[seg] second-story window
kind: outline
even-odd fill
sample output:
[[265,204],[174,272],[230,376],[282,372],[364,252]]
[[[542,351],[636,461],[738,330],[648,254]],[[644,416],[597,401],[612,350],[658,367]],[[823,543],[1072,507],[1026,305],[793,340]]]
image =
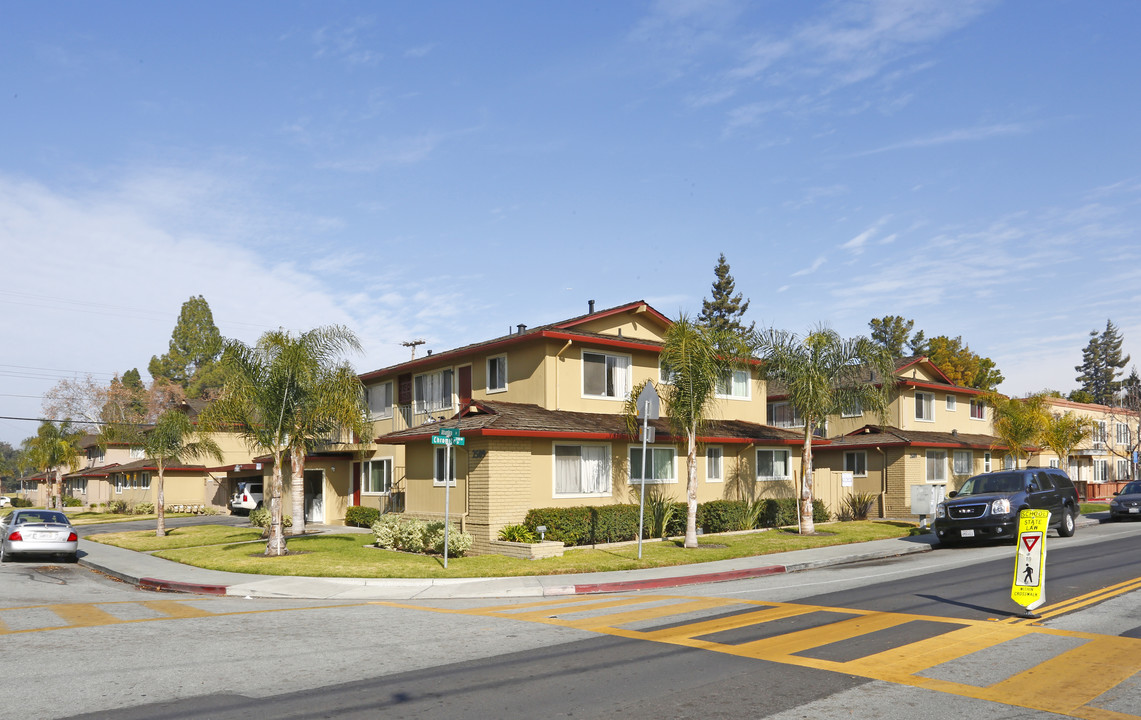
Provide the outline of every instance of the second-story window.
[[1107,425],[1105,421],[1095,421],[1093,428],[1093,435],[1092,440],[1096,443],[1100,443],[1104,444],[1106,442],[1107,430]]
[[934,395],[929,393],[916,392],[915,397],[915,416],[916,420],[925,421],[934,421]]
[[977,420],[985,420],[985,403],[981,400],[972,399],[970,402],[970,418]]
[[731,398],[746,399],[750,398],[750,390],[749,383],[750,375],[747,370],[733,370],[725,373],[721,378],[717,386],[716,393],[718,396]]
[[370,415],[373,420],[392,417],[392,382],[388,382],[365,388]]
[[1131,434],[1129,424],[1118,422],[1120,423],[1115,423],[1115,436],[1116,444],[1126,446],[1131,445]]
[[858,400],[852,400],[851,402],[843,407],[841,411],[841,416],[847,418],[860,417],[863,413],[862,406]]
[[625,399],[630,391],[630,357],[590,352],[583,352],[583,394],[588,396]]
[[507,388],[507,359],[506,355],[492,357],[487,359],[487,392],[491,393],[498,392],[504,392]]
[[804,426],[804,422],[797,410],[787,402],[768,403],[768,419],[770,424],[776,427],[787,428]]
[[414,398],[415,412],[423,413],[452,408],[452,386],[453,372],[450,368],[432,373],[419,375],[414,378]]
[[135,459],[143,459],[145,456],[145,452],[144,448],[140,447],[130,447],[130,458]]

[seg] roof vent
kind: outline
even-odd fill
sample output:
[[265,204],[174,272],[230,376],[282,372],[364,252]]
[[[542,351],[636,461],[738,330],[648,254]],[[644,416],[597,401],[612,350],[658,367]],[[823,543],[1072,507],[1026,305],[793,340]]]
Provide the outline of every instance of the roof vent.
[[517,327],[518,334],[523,334],[527,328],[528,327],[524,324],[518,324]]
[[953,437],[958,438],[958,432],[957,428],[953,429],[952,428],[951,434]]
[[588,309],[589,314],[593,314],[595,311],[595,300],[591,299],[592,300],[588,300],[588,305],[589,311]]
[[431,349],[428,349],[427,352],[427,356],[431,356],[433,352]]

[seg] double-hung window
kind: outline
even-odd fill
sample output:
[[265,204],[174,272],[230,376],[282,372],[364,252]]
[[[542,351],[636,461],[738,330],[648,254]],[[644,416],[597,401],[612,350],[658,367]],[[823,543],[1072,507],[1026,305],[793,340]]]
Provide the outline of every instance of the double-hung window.
[[630,357],[583,351],[582,355],[583,367],[583,396],[619,399],[624,400],[630,393]]
[[748,399],[750,396],[750,373],[746,370],[731,370],[723,374],[717,385],[716,394],[721,397],[741,399]]
[[1119,445],[1128,447],[1131,443],[1131,434],[1129,424],[1117,422],[1119,423],[1115,423],[1115,436],[1116,444]]
[[1107,481],[1107,476],[1108,464],[1106,460],[1093,460],[1093,481],[1097,483],[1103,483]]
[[414,376],[414,404],[416,413],[425,413],[452,408],[453,370],[446,369],[435,372]]
[[804,422],[799,413],[790,403],[784,402],[768,403],[768,414],[769,424],[781,428],[804,427]]
[[947,456],[946,451],[936,450],[928,450],[926,453],[926,482],[946,482]]
[[992,471],[992,454],[989,452],[985,452],[983,459],[983,472],[988,473]]
[[915,392],[915,420],[930,422],[934,420],[934,395],[930,393]]
[[555,494],[561,496],[588,495],[605,495],[611,492],[611,467],[609,447],[604,445],[555,445],[554,454]]
[[981,400],[973,399],[970,402],[970,418],[976,420],[985,420],[985,402]]
[[1115,479],[1122,482],[1128,480],[1130,475],[1130,461],[1125,459],[1117,459],[1116,475]]
[[957,398],[952,395],[947,395],[945,401],[945,407],[947,411],[953,412],[957,410]]
[[846,452],[844,456],[844,472],[850,472],[857,477],[867,477],[867,469],[866,452],[862,451],[855,451],[853,452]]
[[721,482],[723,479],[723,448],[720,446],[707,446],[706,449],[706,482]]
[[435,446],[435,456],[433,482],[434,486],[443,486],[447,480],[449,486],[456,487],[456,451],[448,452],[449,448],[445,446]]
[[1107,425],[1106,421],[1095,421],[1093,428],[1093,436],[1092,438],[1095,443],[1105,444],[1107,437]]
[[643,463],[642,446],[631,446],[629,450],[630,470],[630,483],[640,483],[644,481],[650,483],[673,483],[677,481],[676,464],[676,449],[672,447],[646,447],[646,461]]
[[487,393],[493,393],[503,392],[507,390],[507,358],[505,354],[500,356],[487,358]]
[[859,417],[863,415],[862,406],[858,400],[853,400],[841,409],[841,417],[850,418]]
[[145,452],[144,448],[140,447],[131,447],[129,453],[130,451],[130,459],[145,459]]
[[366,392],[367,399],[370,416],[372,420],[391,418],[392,414],[393,384],[389,381],[378,385],[367,387]]
[[392,484],[392,458],[385,458],[364,462],[362,466],[361,493],[368,495],[377,495],[390,493]]
[[973,457],[971,451],[955,450],[953,456],[953,473],[956,475],[970,475],[973,468]]
[[790,475],[790,452],[785,449],[778,450],[758,449],[757,454],[757,481],[764,481],[788,479]]

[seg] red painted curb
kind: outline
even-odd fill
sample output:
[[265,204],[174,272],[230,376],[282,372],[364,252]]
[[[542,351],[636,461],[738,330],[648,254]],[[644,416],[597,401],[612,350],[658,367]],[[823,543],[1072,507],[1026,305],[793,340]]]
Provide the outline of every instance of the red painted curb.
[[138,584],[140,588],[155,590],[215,595],[226,595],[227,585],[211,585],[162,580],[151,578],[140,578]]
[[666,588],[679,586],[746,579],[785,573],[785,566],[776,565],[756,568],[688,576],[606,583],[574,584],[575,594],[583,594]]

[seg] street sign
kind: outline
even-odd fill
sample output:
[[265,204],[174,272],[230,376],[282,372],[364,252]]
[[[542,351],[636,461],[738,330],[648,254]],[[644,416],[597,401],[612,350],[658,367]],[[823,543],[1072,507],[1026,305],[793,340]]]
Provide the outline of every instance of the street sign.
[[441,436],[456,438],[460,437],[460,428],[441,428],[437,431]]
[[1013,600],[1031,611],[1045,603],[1045,580],[1046,536],[1050,515],[1049,511],[1027,509],[1020,512],[1019,519],[1019,531],[1017,543],[1015,571],[1011,594]]
[[434,445],[452,445],[461,446],[465,445],[465,438],[441,435],[433,435],[430,442]]
[[647,382],[643,389],[640,393],[636,400],[636,404],[639,419],[658,419],[660,414],[660,401],[652,382]]
[[465,446],[465,438],[461,437],[455,437],[451,439],[451,444],[457,446]]

